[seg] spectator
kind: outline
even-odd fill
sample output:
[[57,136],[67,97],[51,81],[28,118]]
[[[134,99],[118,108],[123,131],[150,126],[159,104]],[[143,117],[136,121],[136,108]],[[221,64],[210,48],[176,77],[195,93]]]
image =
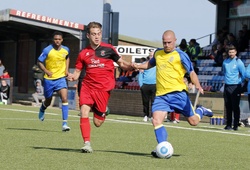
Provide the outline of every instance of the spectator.
[[0,60],[0,76],[2,76],[4,69],[5,71],[5,66],[3,64],[1,58]]
[[[246,69],[245,76],[246,80],[244,81],[248,81],[247,90],[248,99],[249,109],[250,111],[250,80],[249,82],[250,78],[250,65],[249,63]],[[247,120],[249,125],[250,125],[250,118],[249,116]]]
[[187,72],[184,76],[184,83],[186,84],[188,91],[188,93],[196,93],[197,91],[195,87],[194,83],[192,83],[190,76]]
[[238,35],[238,41],[237,39],[238,43],[238,50],[239,54],[241,52],[247,51],[245,50],[248,49],[248,41],[249,41],[247,37],[243,35],[245,34],[244,33],[243,30],[239,30]]
[[197,66],[197,61],[193,60],[191,61],[195,72],[198,76],[199,73],[199,68]]
[[[228,53],[229,57],[225,60],[223,61],[223,65],[222,69],[224,74],[225,87],[224,88],[224,99],[226,110],[226,119],[227,119],[226,123],[225,130],[232,130],[232,129],[236,131],[238,130],[239,121],[240,117],[240,107],[239,107],[241,95],[241,86],[242,82],[245,78],[244,79],[245,73],[245,67],[243,62],[236,56],[237,52],[236,48],[234,46],[230,46],[229,49]],[[233,125],[233,129],[232,126],[232,115],[234,118]]]
[[7,102],[9,98],[9,94],[10,88],[5,79],[2,79],[1,82],[0,92],[1,100],[2,103],[7,104]]
[[245,37],[249,40],[250,38],[250,30],[249,30],[247,25],[245,23],[242,27],[243,35]]
[[223,55],[222,55],[225,51],[225,50],[222,45],[222,44],[219,43],[217,46],[217,49],[216,54],[214,59],[215,63],[214,66],[218,66],[218,67],[222,66],[223,60]]
[[4,69],[2,76],[0,76],[0,79],[3,79],[10,78],[10,76],[7,69]]
[[44,88],[43,87],[40,79],[37,79],[36,82],[36,92],[32,94],[32,96],[34,99],[36,103],[35,106],[40,106],[39,100],[41,100],[45,99],[44,94]]
[[[150,107],[153,104],[156,90],[156,67],[153,67],[147,70],[141,70],[139,73],[139,77],[138,81],[140,86],[141,96],[142,96],[143,110],[144,116],[143,121],[148,122],[146,121],[151,120],[152,114]],[[151,52],[149,56],[149,60],[153,57],[153,53],[155,52]]]
[[210,59],[215,59],[215,57],[217,53],[217,44],[213,44],[215,45],[212,45],[212,47],[211,51],[208,56],[209,56]]
[[192,60],[196,60],[194,61],[198,60],[198,56],[200,56],[202,52],[200,47],[199,43],[197,43],[195,39],[191,39],[189,43],[188,51],[190,55],[190,59]]
[[34,64],[32,68],[33,72],[33,75],[34,85],[36,89],[36,83],[38,79],[42,82],[41,83],[43,82],[44,73],[45,72],[41,70],[38,65]]
[[138,72],[134,70],[122,70],[121,76],[116,80],[122,82],[123,82],[122,87],[126,86],[128,83],[129,82],[133,82],[131,81],[135,80],[136,76],[137,76]]
[[235,34],[229,33],[227,36],[229,46],[234,46],[238,52],[238,43],[235,36],[233,35]]
[[180,49],[188,54],[189,57],[190,55],[188,48],[188,45],[186,39],[182,39],[179,45],[179,47]]

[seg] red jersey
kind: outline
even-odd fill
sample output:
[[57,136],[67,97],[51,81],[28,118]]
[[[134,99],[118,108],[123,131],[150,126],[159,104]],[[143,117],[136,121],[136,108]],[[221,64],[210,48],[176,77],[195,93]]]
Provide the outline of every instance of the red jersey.
[[114,70],[114,66],[113,62],[119,61],[120,57],[116,50],[112,45],[104,43],[101,43],[99,47],[95,50],[90,47],[92,46],[89,46],[84,49],[80,52],[76,61],[76,66],[75,64],[76,69],[81,70],[85,67],[86,73],[82,83],[82,86],[86,86],[91,89],[99,90],[104,91],[109,91],[113,89],[115,85]]

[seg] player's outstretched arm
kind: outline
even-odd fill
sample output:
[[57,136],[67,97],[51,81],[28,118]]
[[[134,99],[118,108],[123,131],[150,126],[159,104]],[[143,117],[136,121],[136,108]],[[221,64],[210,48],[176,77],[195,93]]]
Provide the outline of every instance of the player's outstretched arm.
[[126,70],[132,70],[135,68],[133,68],[131,63],[126,61],[121,58],[117,61],[117,63],[120,67],[121,69]]
[[136,70],[142,70],[140,69],[144,70],[148,69],[152,67],[148,61],[147,62],[141,63],[132,63],[132,67]]
[[201,87],[197,74],[193,71],[191,72],[190,73],[190,77],[192,82],[195,86],[198,91],[202,94],[204,94],[203,88]]
[[75,69],[73,73],[72,75],[72,73],[68,73],[68,77],[66,78],[70,81],[73,81],[78,80],[78,79],[80,75],[81,71],[77,69]]

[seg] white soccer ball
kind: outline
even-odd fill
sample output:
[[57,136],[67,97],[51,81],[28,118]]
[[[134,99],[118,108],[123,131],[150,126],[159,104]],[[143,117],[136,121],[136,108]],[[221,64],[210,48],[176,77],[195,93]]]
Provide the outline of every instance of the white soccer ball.
[[173,156],[174,150],[171,144],[172,143],[170,143],[166,141],[159,143],[156,147],[156,153],[159,158],[163,158],[167,159],[171,158],[172,154]]

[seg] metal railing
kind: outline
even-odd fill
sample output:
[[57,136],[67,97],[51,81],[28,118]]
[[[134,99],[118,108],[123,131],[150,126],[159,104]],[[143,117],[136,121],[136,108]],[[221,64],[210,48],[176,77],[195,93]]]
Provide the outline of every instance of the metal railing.
[[206,38],[209,38],[208,45],[210,45],[211,44],[213,40],[213,36],[215,36],[215,33],[212,33],[198,38],[197,37],[196,41],[199,40]]

